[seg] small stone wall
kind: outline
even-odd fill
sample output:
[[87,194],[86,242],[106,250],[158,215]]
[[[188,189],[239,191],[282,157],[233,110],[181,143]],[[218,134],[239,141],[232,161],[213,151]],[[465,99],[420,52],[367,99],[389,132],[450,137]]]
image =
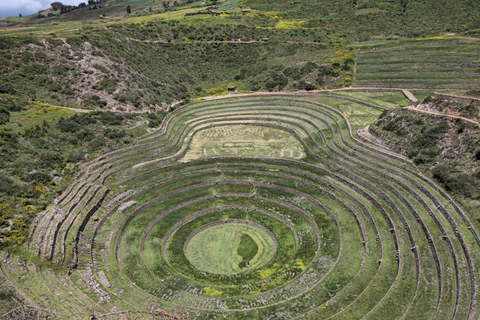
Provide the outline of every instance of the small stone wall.
[[458,96],[433,92],[435,93],[431,96],[434,98],[439,98],[457,102],[462,103],[474,105],[480,107],[480,99],[475,98]]

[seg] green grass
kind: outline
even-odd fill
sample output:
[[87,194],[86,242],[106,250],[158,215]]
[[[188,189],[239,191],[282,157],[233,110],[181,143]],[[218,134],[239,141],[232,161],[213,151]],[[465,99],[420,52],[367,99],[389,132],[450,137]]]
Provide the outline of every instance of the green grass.
[[[374,50],[372,51],[361,51],[357,58],[356,87],[365,84],[372,84],[382,87],[387,87],[391,85],[411,87],[420,86],[438,87],[447,86],[476,86],[475,82],[469,85],[463,79],[476,80],[480,79],[476,74],[480,66],[476,67],[480,59],[479,45],[462,45],[454,42],[473,42],[469,39],[432,38],[419,41],[413,39],[394,42],[386,42],[382,44],[359,46],[359,50]],[[440,66],[443,64],[458,65],[458,67],[446,66]],[[420,64],[440,64],[436,65],[424,66]],[[435,43],[439,41],[446,43],[443,45]],[[454,58],[449,60],[443,59],[447,57]],[[364,80],[371,80],[367,82],[358,82]],[[396,60],[387,60],[394,57]],[[441,82],[439,80],[452,80]],[[458,75],[465,72],[465,75]],[[394,80],[404,80],[399,82]],[[427,80],[437,80],[433,82]]]
[[241,240],[240,238],[240,243],[237,249],[237,253],[243,258],[242,262],[239,265],[240,268],[244,268],[251,263],[249,261],[253,259],[256,255],[258,251],[258,246],[256,242],[246,233],[242,233]]
[[243,268],[247,267],[246,262],[251,261],[247,268],[253,268],[264,263],[267,258],[272,256],[271,252],[274,248],[272,239],[265,233],[254,227],[242,225],[234,223],[216,226],[213,226],[199,233],[191,239],[187,247],[186,254],[187,259],[197,268],[204,271],[215,274],[230,275],[240,272]]

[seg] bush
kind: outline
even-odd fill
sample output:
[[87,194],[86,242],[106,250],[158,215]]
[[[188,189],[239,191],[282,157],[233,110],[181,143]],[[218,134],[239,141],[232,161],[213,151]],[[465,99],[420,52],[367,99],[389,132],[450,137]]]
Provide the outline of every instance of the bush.
[[0,107],[0,125],[6,124],[9,121],[10,113],[5,107],[1,106]]
[[458,195],[462,196],[466,198],[472,198],[478,195],[479,191],[475,187],[476,183],[473,177],[469,174],[463,173],[452,167],[445,165],[439,165],[431,170],[433,176],[446,190]]
[[124,130],[120,130],[109,128],[108,128],[104,131],[104,135],[110,139],[114,140],[118,140],[122,138],[126,135],[126,131]]
[[18,112],[23,110],[23,106],[24,107],[29,103],[25,100],[15,101],[11,99],[6,99],[4,100],[0,100],[0,109],[3,107],[7,109],[8,111],[13,112]]
[[84,101],[84,106],[87,107],[94,108],[98,107],[102,108],[106,106],[107,105],[107,101],[103,100],[98,96],[97,95],[93,95],[89,97]]
[[120,125],[123,123],[124,117],[123,115],[118,113],[114,113],[110,111],[102,112],[104,111],[96,111],[89,113],[90,114],[88,115],[97,119],[102,123],[106,125]]
[[105,141],[104,137],[100,136],[97,136],[96,138],[91,141],[89,145],[89,149],[92,151],[96,151],[101,149],[105,145]]
[[31,182],[34,182],[42,184],[50,184],[52,180],[50,176],[48,174],[41,172],[35,172],[33,173],[28,175],[27,180]]
[[82,141],[90,141],[95,138],[95,134],[89,129],[88,128],[84,128],[80,130],[76,135],[77,138]]
[[478,149],[475,154],[475,158],[478,162],[480,159],[480,149]]
[[474,118],[479,116],[479,109],[477,106],[473,105],[468,105],[462,110],[461,115],[464,117],[470,118]]
[[74,133],[81,129],[81,127],[78,123],[71,119],[60,119],[57,124],[58,128],[63,132]]
[[14,193],[16,188],[15,187],[13,179],[12,179],[8,176],[1,173],[0,174],[0,193],[4,193],[10,195]]

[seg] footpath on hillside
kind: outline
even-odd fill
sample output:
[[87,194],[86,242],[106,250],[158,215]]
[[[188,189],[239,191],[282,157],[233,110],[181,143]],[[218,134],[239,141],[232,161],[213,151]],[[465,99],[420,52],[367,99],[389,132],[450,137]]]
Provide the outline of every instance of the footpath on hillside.
[[452,118],[465,120],[465,121],[473,123],[479,126],[480,126],[480,123],[477,121],[464,117],[452,115],[444,114],[439,112],[435,112],[431,111],[423,110],[414,105],[410,105],[404,108],[419,112],[421,112],[429,114],[444,116]]

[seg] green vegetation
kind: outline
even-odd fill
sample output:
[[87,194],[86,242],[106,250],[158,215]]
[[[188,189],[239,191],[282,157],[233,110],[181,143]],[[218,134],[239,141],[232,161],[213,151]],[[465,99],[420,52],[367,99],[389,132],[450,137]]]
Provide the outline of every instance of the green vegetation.
[[[0,259],[0,317],[66,319],[386,319],[473,319],[479,310],[480,229],[478,207],[480,185],[479,110],[475,100],[459,103],[434,98],[436,92],[477,97],[480,82],[478,4],[471,0],[411,1],[340,0],[259,2],[248,0],[194,2],[129,0],[102,0],[75,7],[59,4],[32,16],[0,19]],[[414,102],[410,93],[424,102],[414,104],[421,110],[445,114],[438,117],[401,108]],[[369,140],[388,144],[389,150]]]
[[258,246],[256,242],[252,239],[252,237],[245,233],[242,233],[239,246],[238,245],[237,251],[238,255],[242,257],[244,259],[239,263],[239,267],[242,268],[246,267],[250,265],[250,261],[257,255],[258,250]]
[[96,111],[89,113],[78,114],[66,109],[56,108],[46,104],[13,98],[0,100],[1,110],[7,110],[8,119],[0,127],[0,225],[4,230],[0,231],[0,235],[5,241],[0,246],[23,243],[28,238],[28,228],[30,221],[52,201],[71,182],[78,163],[109,151],[129,144],[136,137],[146,132],[144,125],[131,130],[137,121],[145,119],[138,115]]
[[[67,39],[70,49],[61,41],[48,40],[46,45],[28,47],[27,51],[20,55],[16,54],[19,49],[7,49],[2,52],[3,75],[0,79],[0,92],[50,103],[97,109],[121,105],[120,109],[141,109],[158,108],[159,104],[169,105],[174,102],[197,96],[213,95],[226,90],[226,85],[231,83],[239,90],[257,91],[308,90],[319,88],[351,85],[353,77],[354,52],[348,49],[344,41],[332,42],[329,36],[321,35],[317,43],[309,43],[316,37],[315,33],[309,33],[298,43],[272,41],[267,43],[235,43],[223,42],[211,44],[203,41],[215,40],[220,41],[235,39],[242,35],[248,40],[264,37],[281,39],[298,38],[294,31],[222,25],[212,29],[203,23],[197,28],[174,21],[156,23],[120,25],[106,29],[84,29],[81,36],[71,36]],[[52,52],[56,52],[54,58],[47,58]],[[161,41],[151,42],[160,37]]]
[[[240,272],[247,266],[247,262],[251,261],[251,268],[265,263],[264,259],[272,258],[273,253],[269,251],[275,250],[272,239],[255,227],[243,226],[228,223],[224,225],[213,226],[199,233],[190,240],[185,253],[187,258],[197,269],[216,274],[230,275]],[[258,253],[259,256],[254,262],[253,259]],[[255,241],[252,236],[257,240]]]
[[[480,131],[478,125],[459,119],[454,119],[443,116],[433,116],[411,111],[399,109],[395,109],[381,115],[379,120],[370,126],[375,133],[385,138],[389,146],[412,159],[426,174],[430,175],[440,184],[460,201],[466,200],[471,201],[480,199],[480,167],[477,160],[478,146],[480,142]],[[460,111],[463,116],[468,116],[471,112],[475,112],[478,118],[478,108],[471,107],[448,101],[428,97],[422,102],[431,104],[438,110],[447,114],[451,112],[456,113]],[[476,217],[475,206],[469,209],[471,216]]]
[[480,82],[480,74],[476,71],[480,70],[480,43],[476,40],[470,39],[439,37],[425,39],[405,40],[390,42],[384,42],[379,44],[358,46],[357,70],[355,84],[359,86],[397,87],[412,88],[476,88]]
[[[202,101],[178,107],[167,114],[160,129],[137,139],[135,144],[86,163],[77,180],[59,197],[59,201],[36,220],[26,252],[53,261],[60,270],[70,265],[72,272],[52,298],[60,319],[72,314],[85,316],[81,309],[96,306],[108,313],[114,306],[121,310],[131,310],[131,304],[148,311],[148,304],[155,303],[154,309],[173,314],[181,305],[185,318],[220,317],[230,319],[282,318],[283,311],[300,318],[361,317],[367,314],[380,318],[387,312],[394,317],[432,318],[431,309],[434,305],[441,313],[466,318],[476,309],[470,307],[474,297],[461,291],[479,281],[471,274],[480,261],[470,248],[475,248],[477,227],[441,189],[422,176],[403,158],[352,136],[348,128],[360,129],[381,115],[380,107],[350,100],[351,92],[340,95],[292,96],[262,96]],[[306,157],[299,159],[244,154],[250,136],[241,132],[275,133],[264,128],[283,130],[283,135],[275,134],[278,140],[293,137],[301,144]],[[31,268],[23,281],[18,278],[24,265],[22,255],[3,255],[0,263],[6,275],[20,291],[43,307],[48,303],[29,289],[44,286],[45,280],[60,281],[47,267]],[[216,139],[239,143],[238,153],[227,157],[216,155],[185,160],[190,145],[201,131]],[[415,138],[421,152],[425,144],[434,149],[432,141],[451,131],[449,122],[432,123],[423,130],[428,139]],[[387,108],[404,100],[396,93],[362,93],[361,99],[376,102]],[[455,172],[449,169],[434,173],[449,184]],[[77,292],[83,306],[67,299],[69,292]],[[455,240],[456,233],[461,233],[468,248]],[[28,258],[27,268],[44,260]],[[390,109],[407,120],[403,109]],[[456,272],[454,282],[448,270]],[[478,145],[471,156],[477,157]],[[83,267],[93,264],[97,269]]]

